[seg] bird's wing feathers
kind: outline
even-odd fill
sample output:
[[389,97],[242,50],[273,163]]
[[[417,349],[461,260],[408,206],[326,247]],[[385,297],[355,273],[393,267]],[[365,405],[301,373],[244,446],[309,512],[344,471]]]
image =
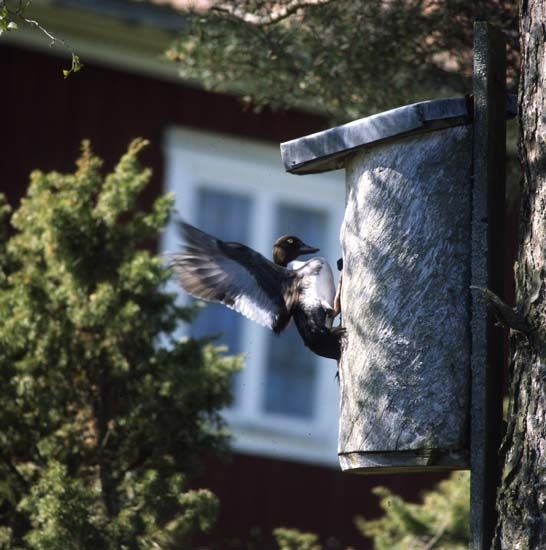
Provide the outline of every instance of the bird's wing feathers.
[[224,242],[185,223],[180,224],[185,241],[185,245],[181,253],[172,255],[170,263],[181,285],[189,294],[204,300],[220,302],[242,314],[252,320],[277,331],[282,330],[288,321],[290,314],[283,298],[283,290],[287,281],[294,276],[291,272],[275,264],[250,248],[238,243]]

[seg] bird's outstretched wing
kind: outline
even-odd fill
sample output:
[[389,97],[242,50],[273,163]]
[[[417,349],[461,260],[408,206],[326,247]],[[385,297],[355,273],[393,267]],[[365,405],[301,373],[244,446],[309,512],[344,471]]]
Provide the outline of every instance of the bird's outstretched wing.
[[273,263],[257,252],[246,246],[239,243],[225,242],[182,221],[180,227],[185,243],[181,252],[170,256],[170,264],[177,279],[186,292],[195,297],[209,301],[220,302],[258,323],[268,327],[276,332],[283,330],[288,322],[291,314],[283,296],[287,283],[295,277],[294,273]]

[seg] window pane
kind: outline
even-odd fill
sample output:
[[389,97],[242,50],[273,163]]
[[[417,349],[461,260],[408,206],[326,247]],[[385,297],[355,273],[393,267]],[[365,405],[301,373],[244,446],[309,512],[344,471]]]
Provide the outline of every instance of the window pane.
[[[197,211],[196,222],[199,228],[223,240],[245,242],[248,236],[251,201],[248,196],[202,188],[198,190],[197,201]],[[228,346],[230,355],[241,351],[239,334],[242,320],[241,316],[223,305],[215,303],[207,303],[207,307],[201,312],[192,324],[192,335],[196,337],[215,335],[219,335],[217,342]]]
[[[287,330],[279,336],[271,335],[268,344],[266,379],[263,407],[267,411],[305,418],[313,417],[315,409],[315,399],[317,379],[317,358],[304,345],[292,322]],[[277,226],[276,237],[285,234],[294,234],[311,246],[321,246],[325,239],[328,216],[326,212],[281,204],[277,210]]]

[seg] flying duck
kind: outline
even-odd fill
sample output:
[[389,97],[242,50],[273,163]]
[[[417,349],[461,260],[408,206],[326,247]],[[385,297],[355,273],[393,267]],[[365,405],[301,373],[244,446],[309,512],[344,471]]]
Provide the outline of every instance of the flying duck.
[[299,333],[307,347],[317,355],[339,360],[342,330],[330,328],[336,312],[333,307],[335,292],[332,270],[323,258],[316,257],[297,265],[290,264],[300,256],[316,252],[320,249],[305,244],[301,239],[292,235],[285,235],[276,240],[273,247],[273,262],[254,250],[240,243],[223,241],[198,229],[187,223],[181,221],[180,226],[185,243],[181,252],[170,256],[170,265],[179,283],[189,295],[208,301],[219,302],[278,333],[283,332],[292,317]]

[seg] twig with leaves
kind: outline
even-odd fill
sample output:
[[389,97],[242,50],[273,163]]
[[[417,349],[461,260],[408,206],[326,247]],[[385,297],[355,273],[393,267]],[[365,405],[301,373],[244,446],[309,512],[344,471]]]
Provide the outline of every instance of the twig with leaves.
[[32,26],[40,31],[51,41],[50,45],[52,46],[56,43],[59,43],[71,52],[71,68],[63,70],[63,75],[66,79],[72,73],[79,71],[83,66],[78,56],[65,40],[56,36],[40,24],[37,20],[29,18],[26,13],[27,9],[31,4],[33,0],[19,0],[13,3],[15,7],[9,7],[7,0],[0,0],[0,36],[5,32],[10,31],[14,31],[18,29],[18,25],[17,20],[21,21],[28,25]]

